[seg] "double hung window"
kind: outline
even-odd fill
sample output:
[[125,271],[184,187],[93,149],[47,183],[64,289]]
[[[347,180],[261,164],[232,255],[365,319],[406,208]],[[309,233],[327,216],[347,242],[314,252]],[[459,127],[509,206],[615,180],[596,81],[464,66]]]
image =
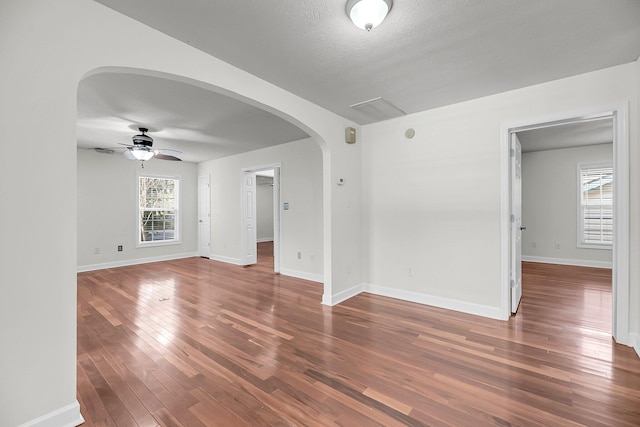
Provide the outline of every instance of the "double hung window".
[[579,247],[611,248],[613,237],[613,187],[614,183],[613,168],[611,164],[578,164],[579,183],[578,242]]
[[138,178],[138,244],[142,246],[171,243],[177,243],[179,239],[178,215],[179,199],[179,179],[175,177],[168,177],[145,175],[140,174]]

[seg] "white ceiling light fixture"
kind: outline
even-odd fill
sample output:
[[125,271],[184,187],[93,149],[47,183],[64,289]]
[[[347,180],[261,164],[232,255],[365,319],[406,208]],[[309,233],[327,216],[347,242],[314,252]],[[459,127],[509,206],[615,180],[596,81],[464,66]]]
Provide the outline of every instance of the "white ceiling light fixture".
[[130,149],[131,153],[136,160],[145,161],[149,160],[154,157],[155,153],[156,152],[152,151],[146,147],[137,147],[135,146]]
[[380,24],[385,18],[391,9],[394,0],[348,0],[346,7],[347,14],[355,25],[359,28],[369,31]]

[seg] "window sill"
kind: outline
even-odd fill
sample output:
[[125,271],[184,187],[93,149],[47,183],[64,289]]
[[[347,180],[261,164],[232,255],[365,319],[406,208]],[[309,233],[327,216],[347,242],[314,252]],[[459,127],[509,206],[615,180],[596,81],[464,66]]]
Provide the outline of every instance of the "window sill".
[[137,248],[156,247],[161,246],[165,246],[178,245],[182,243],[181,240],[171,240],[163,241],[157,240],[159,241],[141,242],[137,243]]
[[606,244],[586,243],[579,243],[576,248],[587,249],[593,249],[608,250],[612,250],[612,244]]

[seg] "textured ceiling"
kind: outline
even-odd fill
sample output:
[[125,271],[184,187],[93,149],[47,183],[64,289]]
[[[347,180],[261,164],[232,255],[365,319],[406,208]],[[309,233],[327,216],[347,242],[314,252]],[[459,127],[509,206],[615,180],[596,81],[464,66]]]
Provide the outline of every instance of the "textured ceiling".
[[154,140],[153,149],[171,149],[181,151],[183,161],[199,162],[263,148],[309,137],[306,133],[288,122],[270,113],[225,96],[180,82],[154,77],[120,73],[103,73],[90,76],[80,82],[78,92],[78,111],[77,132],[78,146],[82,148],[121,148],[115,152],[125,151],[120,143],[131,144],[131,137],[138,133],[138,127],[146,127]]
[[532,130],[519,132],[517,134],[522,146],[522,152],[528,152],[549,150],[591,145],[603,144],[613,142],[613,118],[606,118],[592,121],[572,123]]
[[[354,27],[345,13],[346,0],[247,0],[239,1],[205,0],[95,0],[360,124],[382,120],[367,113],[371,108],[354,109],[349,106],[380,97],[386,110],[411,113],[633,61],[640,57],[640,0],[395,0],[388,18],[370,33]],[[111,74],[92,76],[79,84],[78,144],[82,147],[114,147],[119,142],[128,143],[139,125],[151,128],[156,147],[181,150],[184,160],[197,162],[303,138],[306,133],[271,114],[205,90],[157,78]]]
[[348,106],[380,96],[404,112],[411,113],[633,61],[640,57],[640,1],[636,0],[396,0],[388,17],[380,26],[368,32],[355,28],[345,13],[346,0],[245,0],[241,1],[203,0],[97,0],[110,7],[343,116],[363,124],[376,121]]

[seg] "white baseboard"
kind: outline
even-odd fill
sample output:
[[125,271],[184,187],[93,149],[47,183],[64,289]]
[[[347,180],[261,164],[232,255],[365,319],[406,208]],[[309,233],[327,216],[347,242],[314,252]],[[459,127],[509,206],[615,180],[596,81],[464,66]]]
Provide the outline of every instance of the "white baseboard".
[[323,283],[324,281],[323,275],[319,274],[305,272],[288,269],[282,268],[280,270],[280,274],[287,276],[298,278],[311,281]]
[[266,242],[270,242],[274,241],[274,238],[272,237],[266,237],[264,238],[257,238],[257,242],[260,243]]
[[531,262],[565,265],[578,266],[589,267],[602,268],[606,268],[611,269],[613,265],[612,262],[602,261],[577,260],[573,259],[567,259],[544,257],[532,256],[528,256],[522,255],[522,261]]
[[77,401],[72,404],[49,413],[23,424],[18,427],[75,427],[84,423],[85,421],[80,412],[80,407]]
[[632,346],[639,357],[640,357],[640,335],[636,333],[629,333],[629,336],[630,346]]
[[145,258],[132,259],[105,263],[77,266],[77,272],[84,272],[112,268],[134,265],[150,263],[195,257],[199,256],[197,252],[190,252],[192,253],[187,253]]
[[209,259],[213,260],[227,263],[237,265],[242,265],[242,261],[238,258],[228,257],[220,255],[210,254]]
[[363,285],[359,284],[346,290],[333,295],[323,294],[322,300],[322,304],[330,306],[333,306],[338,304],[363,292]]
[[504,320],[501,315],[501,311],[499,307],[494,307],[436,296],[410,291],[370,284],[363,284],[364,291],[373,294],[422,304],[470,314],[500,320]]
[[333,306],[345,301],[363,292],[431,306],[499,320],[503,320],[501,315],[501,311],[499,307],[488,306],[456,300],[426,294],[369,284],[360,284],[333,295],[323,295],[322,303],[326,305]]

